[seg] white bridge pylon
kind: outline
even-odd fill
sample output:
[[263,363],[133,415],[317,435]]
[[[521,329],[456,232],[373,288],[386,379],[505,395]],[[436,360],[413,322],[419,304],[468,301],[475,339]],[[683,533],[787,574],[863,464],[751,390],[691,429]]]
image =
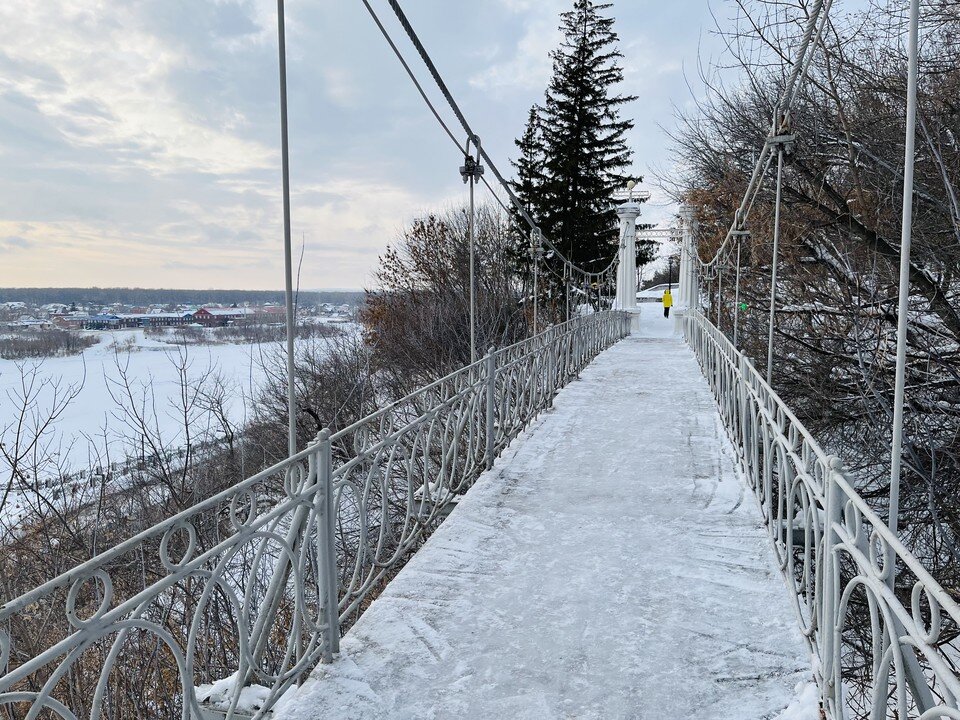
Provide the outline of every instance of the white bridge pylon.
[[[682,241],[684,232],[679,228],[657,228],[637,230],[636,225],[641,212],[641,204],[634,200],[632,191],[625,202],[618,206],[617,213],[620,220],[620,241],[616,293],[613,305],[613,310],[622,310],[631,314],[631,332],[639,332],[639,310],[637,304],[637,279],[636,246],[637,240],[671,240]],[[680,277],[685,279],[683,273],[683,263],[681,263],[681,272]]]
[[616,295],[612,309],[625,311],[631,314],[631,331],[636,332],[639,328],[639,316],[636,299],[637,286],[636,269],[636,221],[641,213],[641,204],[631,199],[617,207],[617,213],[620,220],[620,240]]

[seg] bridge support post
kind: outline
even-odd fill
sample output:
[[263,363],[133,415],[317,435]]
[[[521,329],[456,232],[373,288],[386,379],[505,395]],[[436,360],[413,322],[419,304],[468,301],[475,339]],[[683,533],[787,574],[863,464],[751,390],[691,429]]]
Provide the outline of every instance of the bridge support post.
[[554,341],[555,329],[552,325],[547,331],[548,335],[546,345],[547,351],[546,374],[546,381],[545,390],[547,394],[547,407],[552,407],[553,403],[553,399],[556,389],[557,362],[556,362],[559,351]]
[[322,610],[326,636],[324,644],[323,659],[327,663],[332,662],[333,655],[339,652],[340,629],[339,624],[337,565],[335,537],[335,497],[333,489],[333,476],[331,435],[329,429],[324,429],[319,436],[319,457],[318,478],[322,507],[320,511],[318,539],[318,551],[319,577],[321,585]]
[[839,681],[840,656],[842,639],[839,635],[836,615],[840,589],[839,569],[833,549],[840,541],[833,527],[841,522],[843,509],[842,496],[836,477],[842,467],[839,458],[831,455],[824,482],[825,511],[824,515],[822,576],[818,580],[822,590],[820,610],[818,647],[820,656],[822,704],[830,717],[842,717],[842,693]]
[[485,357],[486,377],[486,434],[485,457],[486,466],[488,470],[493,467],[495,447],[495,433],[496,429],[495,422],[496,382],[496,358],[492,346]]

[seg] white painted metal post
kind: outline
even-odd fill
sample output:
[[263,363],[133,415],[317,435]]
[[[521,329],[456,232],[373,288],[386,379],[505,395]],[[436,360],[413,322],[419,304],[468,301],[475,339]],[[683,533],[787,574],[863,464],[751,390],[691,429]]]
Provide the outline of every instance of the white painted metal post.
[[687,254],[685,245],[681,243],[679,267],[678,266],[677,293],[677,312],[682,312],[686,306],[684,299],[685,276],[687,259]]
[[[894,413],[892,437],[888,527],[895,536],[898,531],[899,496],[902,448],[907,316],[909,308],[910,267],[915,149],[918,66],[918,32],[919,0],[911,0],[908,39],[908,72],[904,174],[900,260]],[[890,587],[894,586],[895,572],[891,572],[889,578]]]
[[289,165],[286,68],[285,43],[284,0],[277,0],[278,25],[279,74],[281,137],[281,161],[284,249],[287,374],[288,442],[288,452],[291,457],[296,453],[295,361],[294,352],[295,316],[293,298]]
[[541,232],[539,228],[534,228],[531,232],[531,255],[533,266],[533,294],[534,298],[533,317],[533,335],[538,334],[538,316],[539,300],[538,273],[541,242]]
[[721,325],[722,319],[721,320],[722,302],[722,268],[718,268],[718,275],[717,298],[717,316],[716,325],[718,329],[721,329]]
[[678,269],[676,293],[672,315],[675,335],[681,334],[683,326],[683,319],[686,313],[686,306],[683,300],[684,287],[686,283],[684,279],[684,275],[686,260],[686,249],[681,242],[679,259],[678,260]]
[[557,360],[559,351],[557,346],[556,331],[556,325],[547,329],[547,387],[548,401],[547,406],[552,408],[553,402],[553,398],[556,392],[557,387],[556,380],[558,370],[557,367]]
[[736,267],[734,303],[734,320],[733,341],[734,347],[738,347],[739,313],[739,304],[741,261],[741,257],[742,241],[743,235],[738,235],[737,240]]
[[323,506],[317,536],[320,544],[318,561],[320,568],[323,618],[327,634],[323,655],[324,662],[332,662],[333,655],[339,652],[340,635],[338,598],[339,594],[335,537],[336,513],[332,476],[333,471],[332,458],[331,431],[325,428],[319,435],[319,456],[318,479]]
[[490,347],[485,359],[486,373],[486,434],[485,455],[486,466],[489,470],[493,466],[495,447],[495,413],[496,391],[496,359],[493,347]]
[[832,549],[841,541],[833,528],[842,522],[843,512],[843,497],[837,481],[841,465],[839,458],[830,455],[824,483],[825,502],[822,561],[821,572],[818,582],[822,588],[818,643],[822,660],[822,673],[821,700],[825,709],[836,714],[842,699],[841,692],[839,660],[842,640],[836,620],[837,606],[840,593],[837,558]]
[[769,386],[772,382],[773,344],[775,321],[776,291],[779,244],[780,216],[781,194],[783,159],[784,151],[782,146],[779,146],[778,154],[775,208],[771,276],[771,282],[768,339],[766,379]]
[[[700,311],[701,299],[699,286],[700,274],[700,263],[695,234],[691,239],[690,291],[689,297],[690,305]],[[693,226],[694,233],[696,229],[696,222]]]

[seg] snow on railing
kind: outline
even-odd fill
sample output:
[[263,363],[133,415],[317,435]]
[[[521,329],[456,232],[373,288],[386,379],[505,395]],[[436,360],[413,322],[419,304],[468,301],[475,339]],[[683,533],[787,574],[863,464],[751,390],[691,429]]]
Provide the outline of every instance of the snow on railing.
[[324,430],[306,450],[149,529],[0,607],[0,715],[11,718],[262,717],[321,660],[330,660],[338,648],[341,627],[359,614],[444,517],[457,499],[539,412],[550,406],[554,394],[599,353],[629,333],[625,313],[607,311],[580,317],[497,351],[332,435]]
[[[744,355],[700,312],[689,312],[683,319],[686,339],[701,364],[750,487],[756,495],[803,632],[814,656],[814,669],[827,719],[859,718],[878,720],[886,718],[959,718],[960,681],[958,677],[960,610],[953,596],[933,578],[865,502],[846,477],[840,459],[825,452]],[[890,569],[896,567],[896,595],[891,587]],[[910,596],[909,608],[900,598]]]

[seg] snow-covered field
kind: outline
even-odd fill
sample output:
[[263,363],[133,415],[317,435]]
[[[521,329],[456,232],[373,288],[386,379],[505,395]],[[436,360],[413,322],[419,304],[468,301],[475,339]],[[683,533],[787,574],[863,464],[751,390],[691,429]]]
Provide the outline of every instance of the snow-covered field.
[[[177,407],[180,403],[180,367],[185,356],[187,381],[195,383],[213,370],[227,383],[226,410],[233,423],[243,423],[249,411],[249,398],[261,382],[279,348],[277,343],[257,345],[205,345],[182,347],[160,342],[145,336],[143,330],[120,330],[96,333],[101,342],[77,356],[16,362],[0,359],[0,428],[17,416],[18,397],[23,394],[20,366],[36,369],[35,387],[43,380],[59,382],[62,392],[69,386],[80,387],[78,395],[57,419],[52,435],[64,459],[75,468],[86,468],[92,460],[91,445],[100,453],[108,446],[114,459],[122,459],[124,447],[121,438],[129,432],[120,419],[115,396],[122,395],[121,376],[124,372],[131,381],[134,398],[139,401],[146,397],[160,433],[174,437],[181,431],[183,420],[177,418]],[[48,384],[39,391],[36,404],[41,414],[53,401],[53,388]]]

